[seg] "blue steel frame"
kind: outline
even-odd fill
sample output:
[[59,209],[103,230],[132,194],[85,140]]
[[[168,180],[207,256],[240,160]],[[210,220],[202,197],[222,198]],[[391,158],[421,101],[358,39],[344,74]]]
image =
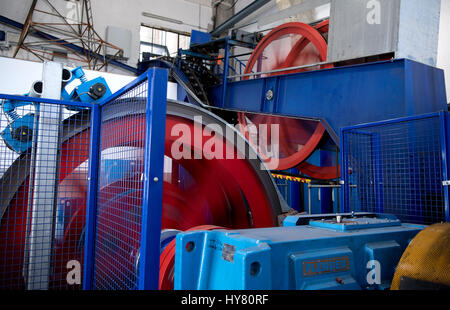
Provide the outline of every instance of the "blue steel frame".
[[[394,60],[298,73],[231,82],[225,79],[223,84],[210,89],[210,97],[217,107],[231,110],[278,115],[319,119],[328,131],[336,144],[339,145],[338,136],[340,128],[360,124],[441,111],[447,109],[447,102],[443,70],[405,59]],[[268,90],[273,90],[274,96],[270,100],[265,97]]]
[[[98,58],[103,61],[107,61],[110,63],[123,69],[131,72],[135,74],[137,73],[137,69],[133,67],[126,65],[126,64],[116,60],[91,51],[88,51],[84,48],[59,38],[53,36],[47,33],[40,31],[34,31],[33,35],[45,40],[53,41],[64,46],[69,49],[81,54],[89,53],[89,56],[93,58]],[[10,19],[0,14],[0,21],[6,24],[17,28],[21,30],[24,28],[24,25],[20,23]]]
[[[43,98],[39,98],[16,95],[0,94],[0,99],[12,100],[42,104],[43,103],[66,106],[72,106],[78,108],[82,107],[91,110],[91,128],[93,128],[90,133],[90,146],[88,164],[89,170],[88,174],[89,180],[88,187],[86,217],[86,221],[92,217],[92,212],[95,211],[95,207],[89,207],[96,203],[96,196],[97,188],[95,185],[97,181],[98,156],[95,156],[95,144],[98,148],[99,143],[96,143],[99,137],[99,130],[100,120],[99,116],[100,110],[98,105],[94,103],[67,101]],[[92,242],[85,247],[85,262],[87,257],[86,253],[92,253],[93,249]],[[92,273],[92,266],[88,266],[84,263],[84,275],[88,273]],[[93,236],[92,226],[88,226],[86,232],[86,239],[89,236]]]
[[[442,161],[443,177],[444,181],[448,181],[450,176],[450,168],[449,164],[450,152],[450,132],[449,123],[450,113],[442,111],[439,114],[441,125],[441,135],[442,157]],[[446,217],[446,221],[450,223],[450,196],[449,185],[445,186],[444,187],[445,211]]]
[[96,214],[98,183],[98,177],[100,164],[99,161],[100,157],[101,115],[101,110],[99,105],[94,105],[92,109],[91,122],[89,160],[90,161],[88,175],[89,180],[88,185],[88,191],[86,211],[85,246],[84,256],[83,289],[86,290],[91,290],[93,287],[93,282],[94,270],[93,266],[94,250],[95,236]]
[[146,112],[147,120],[146,124],[144,182],[142,221],[141,232],[141,257],[138,289],[158,289],[159,273],[160,239],[162,204],[164,150],[168,71],[164,69],[155,68],[142,75],[99,104],[67,101],[12,95],[0,94],[0,99],[4,99],[39,103],[43,103],[86,108],[91,110],[91,124],[89,158],[88,187],[86,213],[86,227],[83,280],[83,289],[88,290],[93,289],[93,269],[96,216],[100,147],[102,106],[118,97],[129,89],[147,79],[149,84],[147,108]]
[[143,197],[141,232],[141,246],[138,290],[157,290],[159,279],[160,236],[161,224],[163,179],[164,157],[165,126],[166,112],[168,71],[160,68],[154,68],[149,70],[105,100],[98,105],[93,107],[93,114],[91,118],[91,136],[88,199],[86,210],[86,225],[85,248],[83,289],[88,290],[93,289],[94,270],[93,270],[96,221],[96,215],[98,184],[101,126],[101,118],[102,106],[118,97],[123,93],[147,79],[149,84],[146,114],[145,157]]
[[49,99],[43,98],[39,98],[24,96],[16,95],[0,94],[0,99],[14,100],[19,101],[38,103],[47,103],[51,104],[68,106],[79,107],[92,108],[95,104],[91,103],[79,102],[68,101]]
[[[440,127],[441,155],[443,174],[443,181],[448,181],[450,174],[449,160],[450,158],[450,134],[449,121],[450,113],[446,111],[417,115],[408,117],[391,119],[372,123],[368,123],[341,128],[340,133],[340,145],[341,143],[340,161],[342,166],[341,183],[341,190],[343,194],[340,197],[344,212],[350,212],[350,199],[349,194],[350,192],[348,174],[348,167],[347,162],[345,159],[347,155],[346,151],[347,149],[346,145],[345,132],[349,131],[360,130],[365,128],[411,121],[432,118],[439,118],[440,122]],[[450,222],[450,192],[448,186],[443,185],[445,208],[445,217],[447,222]],[[380,201],[381,197],[377,195],[377,211],[383,211]],[[379,155],[375,154],[376,160],[379,160]],[[371,133],[364,133],[372,135]]]
[[224,98],[226,97],[228,80],[229,66],[229,50],[230,48],[229,43],[229,39],[227,36],[225,39],[225,45],[224,52],[225,50],[224,61],[224,66],[222,76],[223,85],[222,92],[222,98]]

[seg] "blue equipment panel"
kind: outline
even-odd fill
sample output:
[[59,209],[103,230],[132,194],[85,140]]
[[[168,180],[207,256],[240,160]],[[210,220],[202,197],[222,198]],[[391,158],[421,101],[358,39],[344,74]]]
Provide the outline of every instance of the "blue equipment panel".
[[[98,102],[107,98],[112,95],[112,93],[103,77],[98,77],[88,81],[83,70],[80,66],[71,71],[72,77],[64,86],[65,87],[73,81],[77,79],[81,81],[81,84],[76,87],[70,94],[64,88],[62,91],[61,96],[63,100],[72,101],[78,101],[82,102],[91,103]],[[75,111],[80,110],[75,108]]]
[[338,223],[327,216],[325,221],[311,220],[309,225],[298,226],[228,231],[223,230],[204,232],[179,233],[176,238],[175,289],[190,290],[194,289],[229,290],[309,290],[342,289],[348,290],[361,289],[389,289],[397,263],[409,243],[425,226],[402,224],[393,216],[377,215],[364,217],[347,218],[343,216],[342,222]]

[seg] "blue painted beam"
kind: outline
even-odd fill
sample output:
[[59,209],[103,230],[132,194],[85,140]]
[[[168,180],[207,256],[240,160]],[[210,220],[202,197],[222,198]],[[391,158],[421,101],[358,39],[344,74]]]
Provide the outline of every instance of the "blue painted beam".
[[223,33],[225,32],[232,27],[237,23],[266,4],[271,1],[269,0],[255,0],[237,13],[210,32],[211,36],[218,36]]

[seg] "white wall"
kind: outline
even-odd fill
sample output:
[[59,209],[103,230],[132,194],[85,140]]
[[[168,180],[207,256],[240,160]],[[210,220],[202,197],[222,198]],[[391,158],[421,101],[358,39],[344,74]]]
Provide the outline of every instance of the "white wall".
[[[139,59],[140,29],[141,23],[153,25],[181,31],[189,32],[193,29],[200,29],[206,32],[207,26],[211,23],[212,11],[209,0],[97,0],[91,1],[93,16],[94,27],[97,33],[104,39],[106,39],[106,27],[109,25],[129,30],[132,34],[131,43],[132,41],[131,53],[127,64],[136,68]],[[18,22],[24,23],[32,0],[0,0],[0,14]],[[62,14],[69,14],[73,5],[73,1],[59,0],[50,0],[58,9]],[[182,21],[184,24],[177,24],[150,18],[142,15],[142,11]],[[0,30],[9,30],[11,39],[18,41],[18,32],[0,23]],[[37,60],[37,58],[27,52],[21,51],[18,58],[30,60]],[[130,73],[111,65],[108,68],[108,72],[125,73]],[[14,49],[4,52],[0,52],[0,56],[11,56]],[[38,8],[48,8],[44,1],[38,1]]]
[[[0,57],[0,94],[23,95],[28,93],[33,82],[42,80],[43,67],[43,63],[10,58]],[[86,70],[84,70],[88,80],[101,76],[104,77],[112,92],[115,92],[132,81],[136,77]],[[0,137],[0,154],[2,155],[0,161],[0,178],[3,173],[17,157],[18,155],[6,147]],[[0,107],[0,132],[3,132],[8,122]],[[79,81],[72,81],[74,82],[67,86],[69,91],[80,83]],[[18,108],[19,115],[23,115],[29,112],[30,110]],[[72,113],[66,112],[63,117],[69,117]]]

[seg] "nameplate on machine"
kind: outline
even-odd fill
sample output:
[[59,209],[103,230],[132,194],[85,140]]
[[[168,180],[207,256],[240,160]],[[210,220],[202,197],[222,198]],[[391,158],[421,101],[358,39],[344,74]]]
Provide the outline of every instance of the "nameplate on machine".
[[340,257],[319,259],[308,261],[303,261],[303,277],[309,277],[319,275],[334,273],[342,272],[350,270],[349,258],[346,256]]

